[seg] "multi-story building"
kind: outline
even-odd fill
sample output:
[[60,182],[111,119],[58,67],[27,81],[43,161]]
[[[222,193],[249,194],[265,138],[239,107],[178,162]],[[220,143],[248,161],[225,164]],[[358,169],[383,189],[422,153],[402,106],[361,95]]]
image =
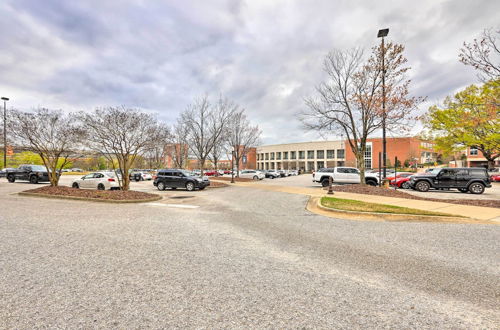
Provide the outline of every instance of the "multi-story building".
[[[347,140],[343,141],[338,140],[336,141],[322,141],[269,145],[257,147],[257,169],[299,169],[303,171],[310,171],[317,170],[324,167],[347,166],[358,167],[355,157]],[[395,157],[397,157],[402,166],[406,163],[409,165],[436,163],[438,154],[434,149],[434,143],[422,140],[417,137],[402,137],[400,138],[387,138],[387,166],[394,166]],[[382,150],[382,138],[367,139],[367,146],[365,154],[365,166],[367,169],[378,168],[379,160],[379,154]]]
[[[466,163],[467,167],[488,167],[488,162],[487,160],[482,153],[478,149],[474,148],[467,148],[465,152],[466,154]],[[496,167],[500,167],[500,158],[497,158],[494,163],[495,168]]]
[[257,147],[257,169],[294,169],[304,171],[310,171],[325,167],[343,166],[345,163],[345,151],[343,141],[317,141],[315,142],[308,142],[271,145]]
[[[395,138],[386,138],[387,162],[388,166],[395,166],[395,158],[397,157],[401,165],[405,165],[405,162],[410,165],[435,163],[437,160],[438,154],[434,149],[434,142],[422,140],[417,137],[395,137]],[[365,165],[366,169],[379,168],[379,152],[381,154],[383,149],[382,138],[372,138],[367,140],[367,146],[365,154]],[[346,151],[346,164],[349,166],[357,166],[355,156],[350,147]]]

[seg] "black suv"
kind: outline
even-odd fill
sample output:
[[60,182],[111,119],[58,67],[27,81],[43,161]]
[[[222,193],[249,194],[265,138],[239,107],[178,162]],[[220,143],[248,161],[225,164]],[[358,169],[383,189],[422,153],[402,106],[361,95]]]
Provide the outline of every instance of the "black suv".
[[486,169],[482,168],[436,168],[424,174],[412,176],[410,180],[410,187],[415,190],[425,192],[432,188],[437,189],[447,189],[454,188],[464,193],[470,192],[474,194],[482,194],[486,187],[491,187],[490,177]]
[[33,184],[37,184],[39,182],[49,182],[49,178],[47,170],[45,166],[39,165],[22,165],[15,169],[10,169],[6,171],[6,176],[9,182],[13,183],[17,180],[23,180],[28,181]]
[[164,170],[159,170],[157,175],[153,182],[154,186],[155,186],[160,190],[164,190],[167,188],[175,189],[180,188],[184,188],[189,191],[193,191],[197,188],[201,190],[210,185],[209,180],[194,176],[191,172],[185,170],[179,169],[162,169]]

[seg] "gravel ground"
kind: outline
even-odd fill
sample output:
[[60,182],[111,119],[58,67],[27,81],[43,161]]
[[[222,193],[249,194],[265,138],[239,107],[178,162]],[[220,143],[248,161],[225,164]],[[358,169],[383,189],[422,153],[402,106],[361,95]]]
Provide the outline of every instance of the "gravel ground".
[[[7,184],[0,180],[0,198],[3,202],[0,223],[0,328],[163,328],[168,327],[203,328],[291,328],[497,328],[500,324],[500,272],[499,253],[500,227],[490,225],[424,223],[393,223],[334,220],[309,213],[304,208],[307,200],[305,196],[234,187],[197,192],[160,192],[167,197],[187,197],[183,199],[167,198],[161,202],[139,205],[117,205],[21,197],[10,193],[31,188],[28,184]],[[173,204],[200,206],[195,209],[176,208]]]

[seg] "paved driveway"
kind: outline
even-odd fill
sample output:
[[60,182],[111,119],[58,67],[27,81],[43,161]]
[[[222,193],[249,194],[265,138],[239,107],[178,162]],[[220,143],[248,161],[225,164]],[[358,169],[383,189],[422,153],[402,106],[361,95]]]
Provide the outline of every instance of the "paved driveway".
[[[394,328],[495,328],[499,325],[500,227],[491,225],[365,222],[337,220],[312,214],[305,210],[306,196],[238,187],[216,189],[199,192],[160,192],[166,198],[159,202],[136,205],[123,205],[21,197],[11,193],[33,187],[28,184],[7,184],[3,179],[0,183],[0,328],[143,328],[147,327],[230,328],[294,327],[323,328],[389,327]],[[151,182],[133,184],[149,190]]]

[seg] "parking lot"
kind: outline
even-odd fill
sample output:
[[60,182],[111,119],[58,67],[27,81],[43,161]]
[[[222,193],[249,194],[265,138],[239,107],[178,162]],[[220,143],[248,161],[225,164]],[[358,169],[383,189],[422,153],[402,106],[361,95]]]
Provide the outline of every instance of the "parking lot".
[[[165,197],[161,201],[141,204],[115,204],[23,197],[14,193],[34,187],[27,183],[8,184],[3,178],[0,182],[1,213],[0,219],[0,328],[46,328],[231,327],[353,327],[442,328],[493,328],[500,322],[497,296],[500,274],[498,261],[500,226],[474,224],[363,222],[332,219],[309,213],[305,208],[307,196],[242,187],[217,188],[203,191],[155,191]],[[283,179],[262,181],[256,184],[307,184],[308,175]],[[155,192],[151,182],[132,183],[133,189]],[[69,184],[71,177],[62,177],[62,183]]]
[[[492,182],[492,188],[487,188],[484,193],[480,195],[476,195],[469,193],[462,193],[455,189],[453,190],[431,190],[425,193],[416,191],[411,189],[398,189],[398,190],[418,196],[433,198],[446,199],[500,199],[500,182]],[[314,188],[319,190],[323,187],[318,183],[312,182],[312,174],[302,174],[304,175],[286,177],[274,179],[266,179],[258,182],[258,184],[275,185],[279,185],[295,187]]]

